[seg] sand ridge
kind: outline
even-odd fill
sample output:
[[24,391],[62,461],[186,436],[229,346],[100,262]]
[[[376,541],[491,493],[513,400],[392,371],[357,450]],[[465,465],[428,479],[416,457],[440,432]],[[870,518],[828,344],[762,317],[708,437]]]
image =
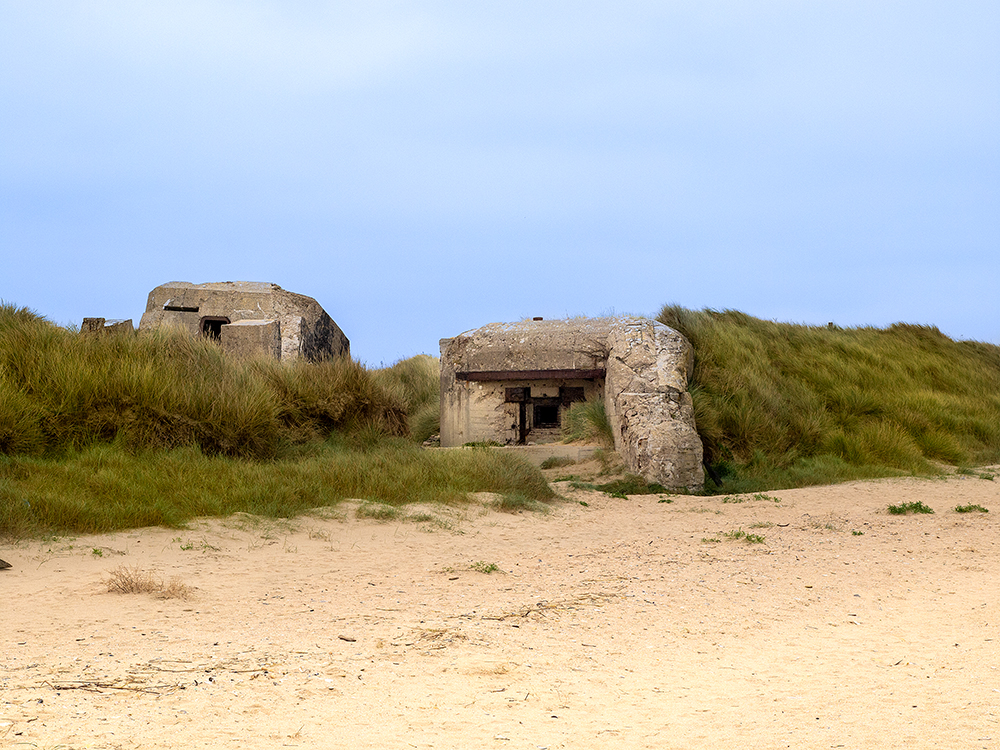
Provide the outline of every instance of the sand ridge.
[[[430,510],[437,520],[380,522],[352,517],[304,517],[285,523],[242,517],[197,522],[185,530],[155,529],[0,546],[0,556],[15,567],[0,573],[6,600],[0,633],[0,746],[84,748],[256,747],[469,748],[661,748],[1000,747],[998,536],[1000,481],[954,475],[944,479],[896,479],[741,496],[742,502],[692,496],[616,498],[559,485],[566,496],[548,515],[499,513],[481,505]],[[192,587],[188,599],[107,593],[106,578],[125,564]],[[914,501],[934,507],[935,515],[889,516],[887,504]],[[726,536],[740,530],[765,537],[758,545]],[[983,504],[991,513],[957,514],[954,506]]]

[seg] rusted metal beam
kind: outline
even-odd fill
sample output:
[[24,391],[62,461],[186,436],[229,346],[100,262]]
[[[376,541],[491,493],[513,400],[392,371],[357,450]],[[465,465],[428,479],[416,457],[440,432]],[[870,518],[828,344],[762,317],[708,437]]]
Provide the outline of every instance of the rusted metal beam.
[[457,380],[470,381],[511,381],[552,379],[571,380],[591,380],[605,377],[606,370],[602,368],[585,370],[571,369],[528,370],[479,371],[475,372],[456,372],[455,376]]

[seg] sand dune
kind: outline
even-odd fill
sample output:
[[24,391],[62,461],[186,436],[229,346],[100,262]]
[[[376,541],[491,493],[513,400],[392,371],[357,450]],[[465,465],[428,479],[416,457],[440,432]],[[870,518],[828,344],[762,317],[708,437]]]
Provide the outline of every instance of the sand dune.
[[[431,511],[437,520],[388,522],[331,517],[276,523],[241,517],[196,523],[186,530],[142,529],[134,532],[0,546],[13,568],[0,572],[5,601],[0,632],[0,746],[76,748],[277,747],[342,748],[1000,748],[1000,590],[997,586],[1000,481],[954,475],[946,479],[903,479],[768,493],[768,498],[725,503],[722,498],[679,497],[662,504],[653,496],[620,499],[574,491],[548,515],[497,513],[482,505]],[[123,566],[190,589],[189,598],[109,593],[106,581]],[[936,510],[934,515],[889,516],[887,504],[920,500]],[[765,537],[757,545],[725,536],[739,530]],[[958,504],[981,504],[993,512],[957,514]]]

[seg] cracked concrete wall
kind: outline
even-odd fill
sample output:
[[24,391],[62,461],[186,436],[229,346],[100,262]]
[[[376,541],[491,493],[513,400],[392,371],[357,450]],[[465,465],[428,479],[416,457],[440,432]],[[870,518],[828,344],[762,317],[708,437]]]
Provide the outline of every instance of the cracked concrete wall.
[[[686,388],[693,369],[694,352],[682,334],[650,319],[629,317],[496,323],[441,341],[441,445],[448,446],[490,440],[508,444],[517,443],[516,404],[503,403],[506,387],[555,388],[562,386],[584,387],[586,399],[602,395],[615,437],[615,446],[630,471],[670,488],[699,488],[703,485],[702,446],[695,427],[693,403]],[[600,371],[600,375],[585,380],[544,378],[544,371]],[[514,374],[539,370],[536,379],[476,380],[501,377],[497,373]],[[559,439],[557,429],[533,430],[532,442]]]

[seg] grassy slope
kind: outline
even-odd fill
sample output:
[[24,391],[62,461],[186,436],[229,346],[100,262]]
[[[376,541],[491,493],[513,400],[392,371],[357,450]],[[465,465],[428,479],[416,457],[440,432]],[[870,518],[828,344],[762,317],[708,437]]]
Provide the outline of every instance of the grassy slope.
[[405,437],[412,419],[435,409],[439,375],[433,357],[416,357],[375,373],[345,358],[316,363],[227,358],[215,344],[183,335],[85,336],[56,327],[27,310],[0,304],[0,535],[18,536],[49,531],[92,532],[154,524],[179,525],[195,516],[247,512],[284,517],[350,496],[396,504],[412,501],[454,501],[475,490],[517,494],[541,501],[554,496],[539,472],[518,458],[486,452],[426,452]]
[[373,500],[396,506],[412,502],[442,503],[465,501],[468,492],[487,491],[545,501],[555,496],[539,471],[516,456],[486,451],[425,451],[408,440],[382,438],[367,446],[337,439],[300,448],[297,455],[265,462],[206,455],[194,446],[133,454],[111,445],[93,445],[58,458],[0,457],[0,536],[19,537],[46,532],[92,533],[154,525],[179,526],[198,516],[225,516],[239,511],[271,517],[290,517],[315,508],[335,505],[346,497]]
[[357,362],[339,358],[316,364],[301,361],[284,364],[271,359],[231,359],[214,343],[178,332],[152,333],[136,336],[80,335],[53,325],[23,309],[0,305],[0,453],[49,455],[99,442],[113,442],[130,451],[197,444],[207,453],[259,459],[276,457],[286,445],[324,438],[333,430],[355,430],[375,426],[389,434],[406,433],[406,405],[397,393],[390,392]]
[[1000,347],[977,342],[953,341],[932,327],[897,324],[887,329],[814,327],[763,321],[735,311],[694,311],[667,305],[658,319],[684,333],[696,348],[696,365],[691,390],[695,402],[697,426],[705,444],[707,460],[725,479],[724,491],[772,488],[895,474],[934,471],[934,463],[973,465],[1000,461]]
[[[285,517],[350,496],[397,504],[409,501],[456,500],[473,491],[492,491],[541,501],[553,496],[538,472],[519,460],[487,451],[426,453],[400,435],[425,438],[436,429],[438,370],[433,357],[415,357],[374,373],[347,359],[317,364],[228,359],[211,343],[168,334],[134,337],[81,336],[54,326],[27,310],[0,304],[0,534],[19,535],[49,531],[101,531],[151,524],[181,525],[194,516],[248,512]],[[821,328],[762,321],[738,312],[692,311],[668,305],[659,319],[683,332],[696,348],[696,369],[691,388],[708,461],[724,478],[723,492],[737,492],[933,470],[935,462],[972,465],[1000,461],[1000,348],[985,343],[952,341],[931,327],[898,325],[886,330]]]

